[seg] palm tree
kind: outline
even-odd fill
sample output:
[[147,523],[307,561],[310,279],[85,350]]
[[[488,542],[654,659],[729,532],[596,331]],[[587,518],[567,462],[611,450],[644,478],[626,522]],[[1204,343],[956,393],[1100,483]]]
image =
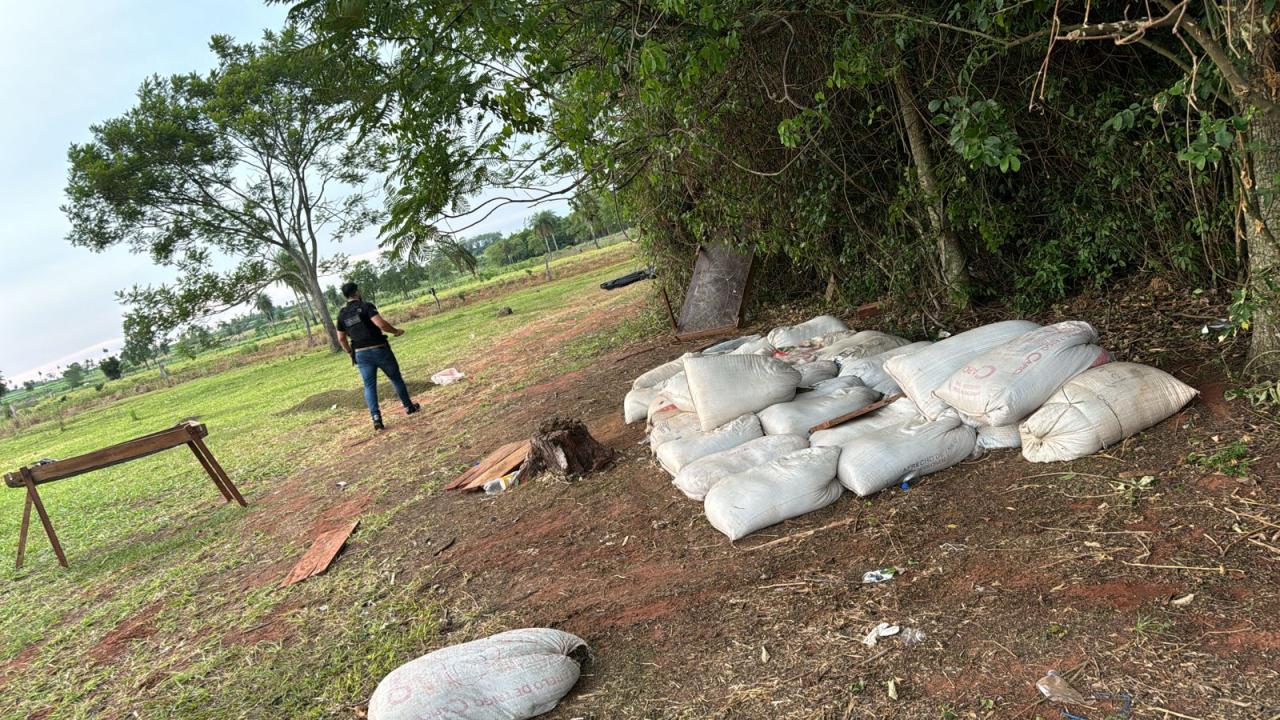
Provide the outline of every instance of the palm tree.
[[538,213],[533,217],[531,225],[534,232],[543,239],[546,250],[544,257],[544,270],[547,281],[551,279],[551,275],[549,267],[549,259],[551,252],[551,240],[554,236],[556,225],[556,216],[550,211],[544,211]]
[[401,230],[385,238],[380,244],[389,260],[426,266],[438,254],[444,257],[460,272],[468,272],[477,278],[478,260],[472,251],[450,233],[445,233],[434,227],[418,225],[409,230]]

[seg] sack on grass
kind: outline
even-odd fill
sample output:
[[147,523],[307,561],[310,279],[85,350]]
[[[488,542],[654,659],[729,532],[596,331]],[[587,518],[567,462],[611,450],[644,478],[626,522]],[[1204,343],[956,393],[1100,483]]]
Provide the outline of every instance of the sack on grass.
[[468,720],[523,720],[550,712],[575,684],[581,673],[580,660],[588,650],[586,642],[574,635],[554,629],[530,628],[499,633],[490,637],[437,650],[398,667],[381,681],[370,698],[368,720],[419,720],[423,718],[464,718]]
[[820,315],[808,321],[796,325],[779,327],[771,331],[767,336],[767,340],[776,348],[787,348],[800,346],[810,340],[829,334],[848,330],[847,326],[841,320],[830,315]]
[[891,426],[900,426],[919,416],[914,404],[908,398],[901,398],[891,404],[848,422],[835,427],[815,432],[809,438],[811,446],[823,446],[840,447],[853,442],[872,431]]
[[746,413],[753,413],[774,404],[791,400],[801,379],[801,373],[778,359],[756,355],[730,355],[686,358],[685,375],[692,401],[704,431],[710,431]]
[[898,394],[901,390],[897,383],[884,371],[884,365],[890,358],[913,353],[933,344],[929,341],[921,341],[897,347],[863,359],[840,362],[840,377],[857,377],[867,386],[877,390],[886,395]]
[[657,447],[656,454],[659,464],[672,476],[676,475],[685,465],[705,456],[733,448],[763,435],[759,420],[754,414],[748,413],[709,432],[695,431],[682,437],[664,443]]
[[1087,322],[1065,321],[1033,330],[976,357],[952,374],[933,394],[979,426],[1015,424],[1033,412],[1066,381],[1087,369],[1110,361],[1110,354],[1095,344],[1097,333]]
[[879,400],[881,395],[872,389],[860,386],[854,386],[837,389],[829,393],[802,393],[790,402],[776,404],[759,412],[758,416],[765,433],[769,435],[793,434],[808,438],[812,427],[826,421],[855,411]]
[[1153,426],[1177,412],[1195,397],[1197,391],[1161,370],[1136,363],[1117,362],[1090,369],[1071,379],[1020,425],[1023,457],[1032,462],[1065,461],[1087,456]]
[[754,439],[733,448],[702,457],[684,466],[676,475],[673,482],[689,499],[702,501],[710,488],[725,478],[764,464],[782,455],[808,447],[808,441],[797,435],[771,435]]
[[844,490],[834,477],[840,451],[836,447],[802,449],[780,456],[763,465],[722,479],[707,492],[704,505],[705,514],[712,526],[734,541],[757,530],[824,507],[837,500]]
[[927,347],[912,353],[889,358],[884,364],[884,370],[915,404],[922,415],[931,420],[937,419],[948,409],[947,405],[932,393],[939,388],[957,371],[974,358],[1025,333],[1038,327],[1034,322],[1013,320],[989,324],[940,340]]
[[918,417],[900,425],[891,425],[868,433],[842,446],[838,469],[838,477],[842,485],[861,496],[866,496],[887,488],[948,468],[966,459],[973,453],[976,443],[976,430],[963,424],[953,411],[934,421]]

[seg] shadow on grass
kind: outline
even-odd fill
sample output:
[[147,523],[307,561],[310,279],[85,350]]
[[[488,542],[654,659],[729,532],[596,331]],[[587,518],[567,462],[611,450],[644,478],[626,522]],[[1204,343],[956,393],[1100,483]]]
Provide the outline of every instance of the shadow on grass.
[[[294,406],[281,412],[280,415],[289,414],[328,411],[332,409],[359,410],[366,408],[363,392],[363,387],[357,384],[353,389],[321,392],[311,396]],[[397,396],[389,383],[379,383],[378,394],[380,402],[387,407],[397,406]],[[406,381],[406,385],[411,395],[418,395],[436,386],[431,381]],[[388,401],[391,405],[387,406]]]

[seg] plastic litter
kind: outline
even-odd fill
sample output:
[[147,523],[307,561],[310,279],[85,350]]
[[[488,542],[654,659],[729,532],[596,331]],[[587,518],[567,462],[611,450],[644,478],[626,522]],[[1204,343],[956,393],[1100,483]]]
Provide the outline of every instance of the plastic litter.
[[909,644],[917,644],[922,642],[927,638],[926,633],[916,628],[906,628],[901,632],[900,636],[903,642]]
[[1085,705],[1089,702],[1080,692],[1075,689],[1055,670],[1051,670],[1036,682],[1036,687],[1049,701],[1075,705]]
[[902,630],[899,626],[885,622],[881,622],[870,631],[862,640],[863,644],[868,647],[872,647],[878,644],[879,639],[883,637],[890,637],[898,634]]
[[483,489],[486,494],[499,494],[519,484],[519,479],[520,471],[517,470],[490,481],[484,484]]
[[450,367],[431,376],[430,381],[437,385],[447,385],[463,379],[467,376],[456,368]]
[[897,568],[893,567],[888,567],[880,569],[868,571],[863,575],[862,584],[873,584],[886,582],[894,578],[898,572]]

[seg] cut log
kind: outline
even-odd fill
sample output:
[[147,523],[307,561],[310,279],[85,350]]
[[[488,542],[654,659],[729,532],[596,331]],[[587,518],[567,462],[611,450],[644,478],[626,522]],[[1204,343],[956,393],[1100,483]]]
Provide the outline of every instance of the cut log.
[[581,421],[565,418],[552,418],[542,424],[530,440],[529,458],[524,471],[526,478],[545,471],[568,476],[580,476],[601,470],[614,460],[616,453],[594,439]]

